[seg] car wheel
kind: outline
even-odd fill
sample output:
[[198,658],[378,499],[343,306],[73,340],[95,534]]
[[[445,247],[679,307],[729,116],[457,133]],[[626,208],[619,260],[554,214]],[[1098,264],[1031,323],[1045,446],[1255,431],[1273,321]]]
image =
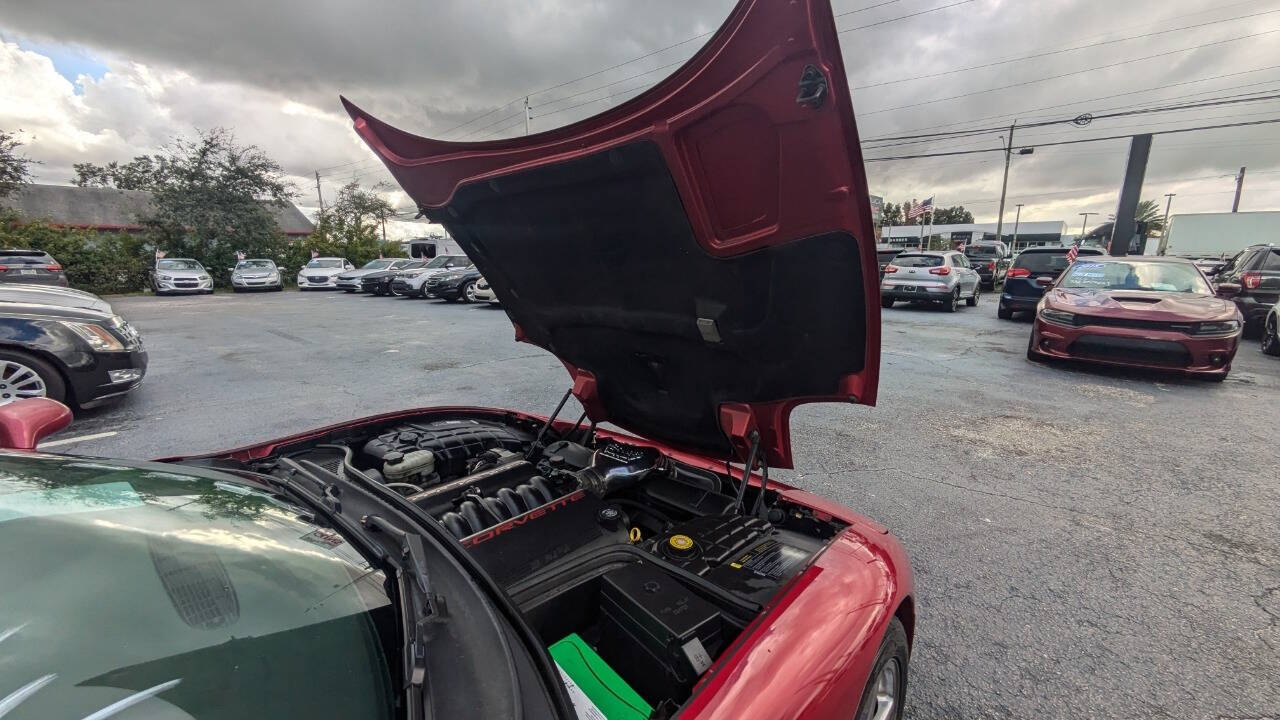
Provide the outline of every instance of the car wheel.
[[1273,356],[1280,356],[1280,328],[1277,327],[1277,315],[1273,313],[1267,316],[1261,342],[1261,348],[1263,353]]
[[948,300],[944,301],[943,308],[946,312],[953,313],[957,311],[959,305],[960,291],[958,286],[953,292]]
[[1034,341],[1035,335],[1033,330],[1029,336],[1026,354],[1028,360],[1035,362],[1041,362],[1045,359],[1034,349]]
[[52,365],[38,357],[17,351],[0,350],[0,404],[5,404],[21,399],[36,397],[46,397],[63,403],[66,399],[66,385],[60,373]]
[[905,630],[900,620],[895,617],[889,623],[874,662],[858,707],[856,720],[899,720],[903,717],[907,678],[909,652]]
[[975,286],[972,296],[966,299],[967,306],[972,307],[977,306],[981,291],[981,285],[980,283]]
[[459,293],[459,299],[466,303],[472,303],[476,302],[475,291],[475,282],[472,281],[465,284]]
[[1013,318],[1013,311],[1002,303],[997,306],[998,308],[997,315],[999,319],[1003,319],[1008,320]]
[[882,298],[881,302],[882,308],[888,309],[893,307],[896,301],[892,298]]

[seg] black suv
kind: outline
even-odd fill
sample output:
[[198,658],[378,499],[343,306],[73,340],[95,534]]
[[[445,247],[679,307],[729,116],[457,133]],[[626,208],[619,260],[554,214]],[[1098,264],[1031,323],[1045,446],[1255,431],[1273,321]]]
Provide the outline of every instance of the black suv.
[[41,250],[19,249],[0,249],[0,283],[21,283],[51,285],[67,287],[68,283],[64,269],[53,257]]
[[1244,336],[1257,338],[1262,328],[1264,319],[1280,297],[1280,248],[1270,245],[1255,245],[1247,248],[1232,258],[1212,276],[1219,296],[1230,299],[1235,303],[1244,318]]
[[[1035,281],[1042,277],[1056,278],[1069,264],[1067,257],[1068,247],[1034,247],[1023,250],[1014,260],[1006,275],[998,307],[998,318],[1011,319],[1014,312],[1023,311],[1033,313],[1045,289]],[[1078,250],[1080,256],[1103,255],[1101,248],[1083,247]]]
[[1008,248],[1003,242],[997,241],[990,242],[975,242],[968,245],[964,250],[965,255],[969,259],[971,267],[979,273],[983,287],[989,289],[994,289],[995,285],[1004,281],[1012,262],[1011,254]]

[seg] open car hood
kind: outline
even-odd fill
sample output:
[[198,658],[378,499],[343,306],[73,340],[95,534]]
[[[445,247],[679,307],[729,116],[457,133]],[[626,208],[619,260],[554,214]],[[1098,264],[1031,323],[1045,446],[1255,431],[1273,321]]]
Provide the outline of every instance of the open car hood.
[[358,132],[431,221],[443,224],[488,280],[523,340],[555,352],[572,376],[573,392],[591,417],[673,446],[741,461],[756,431],[767,463],[790,468],[792,461],[788,416],[802,402],[835,401],[875,404],[879,362],[878,270],[866,179],[836,29],[828,0],[742,0],[708,44],[675,73],[635,98],[594,117],[546,133],[489,142],[461,143],[422,138],[391,127],[343,99]]

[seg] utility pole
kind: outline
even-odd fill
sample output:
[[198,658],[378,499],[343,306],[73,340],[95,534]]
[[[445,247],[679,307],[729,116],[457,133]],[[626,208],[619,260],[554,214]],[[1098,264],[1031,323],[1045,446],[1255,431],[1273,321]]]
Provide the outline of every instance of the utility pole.
[[324,204],[323,197],[321,192],[320,177],[318,170],[316,170],[315,173],[317,194],[319,203],[320,211],[323,215],[324,211]]
[[1161,240],[1158,251],[1158,254],[1162,256],[1166,254],[1168,245],[1169,219],[1172,199],[1177,195],[1174,193],[1168,193],[1164,195],[1167,199],[1166,210],[1164,214],[1164,218],[1162,223]]
[[1002,228],[1005,205],[1007,187],[1012,151],[1013,138],[1016,127],[1016,119],[1010,127],[1006,145],[1005,146],[1005,162],[1001,194],[999,204],[996,234],[996,241],[1002,241]]
[[1236,186],[1232,208],[1231,212],[1234,213],[1238,212],[1244,179],[1246,171],[1246,167],[1241,166],[1239,173],[1236,177]]
[[380,211],[381,231],[383,245],[386,243],[385,220],[386,220],[385,211]]
[[1083,212],[1078,214],[1083,215],[1082,224],[1082,229],[1079,241],[1076,243],[1078,244],[1082,243],[1084,237],[1086,232],[1087,222],[1087,217],[1091,215],[1097,215],[1100,213],[1092,212]]
[[526,137],[530,132],[530,122],[531,120],[529,98],[527,95],[524,99],[525,132]]
[[1020,220],[1020,214],[1023,204],[1016,204],[1016,210],[1015,223],[1013,232],[1012,243],[1010,248],[1013,253],[1017,252],[1016,245]]

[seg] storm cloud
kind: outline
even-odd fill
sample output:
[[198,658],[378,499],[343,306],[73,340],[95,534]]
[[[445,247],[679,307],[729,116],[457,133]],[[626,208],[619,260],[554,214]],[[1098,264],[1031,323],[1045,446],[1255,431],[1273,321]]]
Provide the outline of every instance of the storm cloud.
[[[387,121],[419,134],[474,140],[523,133],[523,97],[530,96],[533,131],[545,130],[603,111],[671,72],[700,46],[730,11],[732,2],[477,2],[195,1],[118,0],[107,6],[72,0],[8,0],[0,6],[0,125],[36,135],[27,152],[43,162],[41,179],[65,183],[71,161],[102,161],[150,151],[174,134],[196,127],[225,126],[279,158],[304,191],[320,169],[328,193],[347,178],[370,183],[387,176],[351,132],[336,100],[341,93]],[[1232,2],[1209,8],[1202,2],[1031,2],[931,0],[834,0],[844,57],[867,158],[998,147],[1002,131],[896,146],[870,139],[932,129],[989,128],[1123,109],[1280,89],[1280,31],[1280,11],[1264,1]],[[1145,196],[1177,192],[1175,211],[1229,210],[1232,176],[1240,166],[1250,166],[1242,210],[1280,207],[1280,124],[1156,137]],[[1112,212],[1128,144],[1113,142],[1040,147],[1031,155],[1014,157],[1008,203],[1024,203],[1023,219],[1075,221],[1077,211]],[[981,219],[994,219],[1003,155],[990,153],[868,163],[870,186],[891,201],[935,195],[942,205],[964,203]],[[1270,101],[1017,130],[1019,145],[1280,117],[1280,102]],[[108,71],[71,77],[39,48],[51,46],[78,49]],[[1059,50],[1063,52],[959,72],[949,71]]]

